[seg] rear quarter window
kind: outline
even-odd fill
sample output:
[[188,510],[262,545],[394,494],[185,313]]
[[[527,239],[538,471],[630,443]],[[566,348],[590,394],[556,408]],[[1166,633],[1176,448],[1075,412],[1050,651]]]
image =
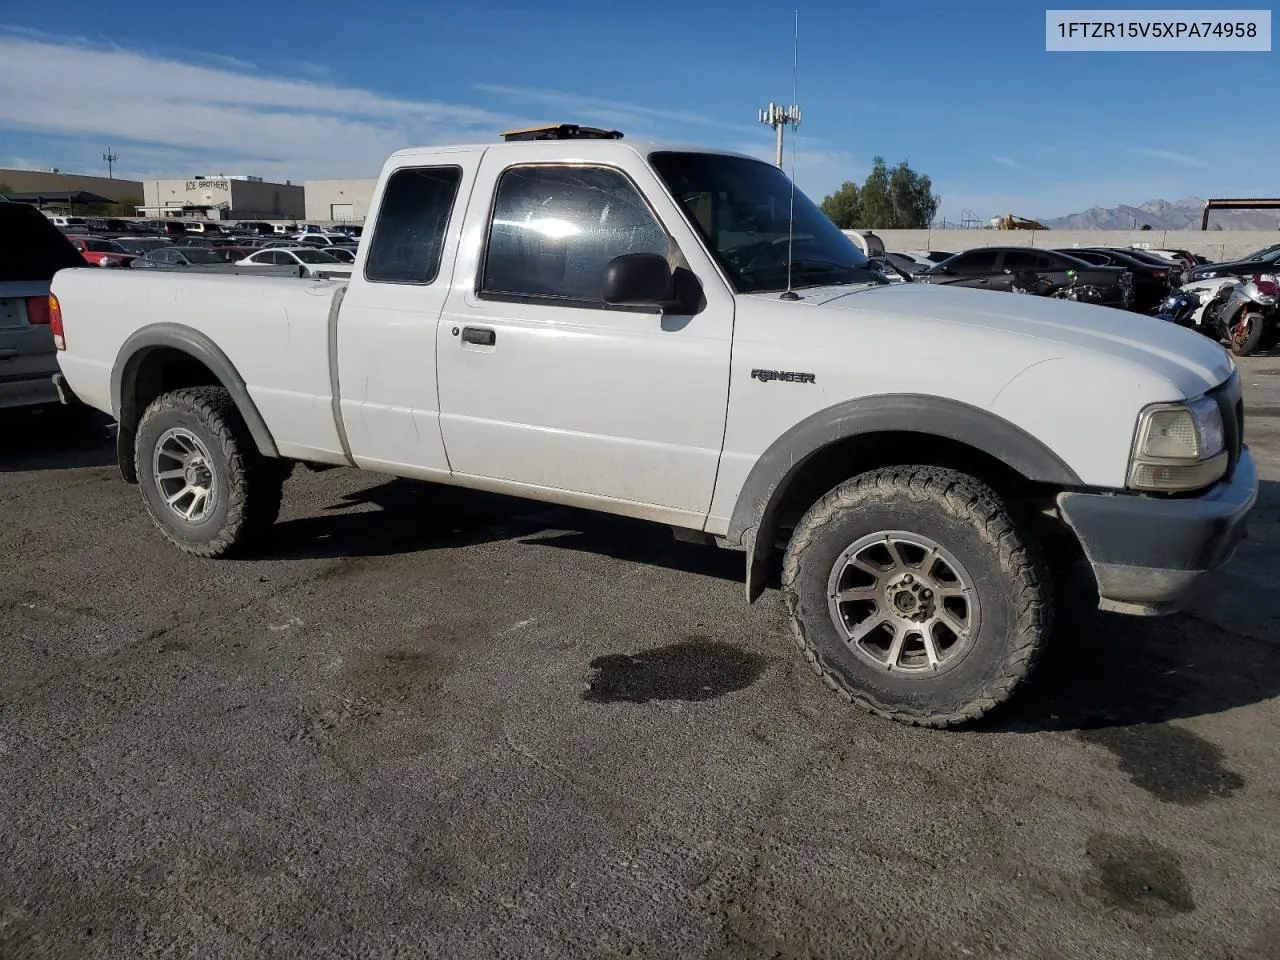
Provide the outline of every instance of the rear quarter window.
[[371,237],[364,273],[366,281],[425,285],[434,282],[439,273],[445,236],[462,175],[460,166],[402,168],[392,174],[385,187]]

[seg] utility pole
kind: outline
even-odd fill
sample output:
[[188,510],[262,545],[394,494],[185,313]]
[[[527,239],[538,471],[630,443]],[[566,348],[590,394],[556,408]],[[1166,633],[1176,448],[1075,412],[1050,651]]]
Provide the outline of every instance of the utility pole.
[[766,108],[759,111],[759,121],[774,128],[776,133],[777,143],[777,166],[781,169],[784,165],[784,129],[789,125],[794,129],[799,125],[801,115],[799,106],[794,104],[786,107],[771,102]]
[[113,167],[115,162],[120,158],[108,147],[106,152],[102,155],[102,159],[108,164],[108,174],[109,178],[113,179]]

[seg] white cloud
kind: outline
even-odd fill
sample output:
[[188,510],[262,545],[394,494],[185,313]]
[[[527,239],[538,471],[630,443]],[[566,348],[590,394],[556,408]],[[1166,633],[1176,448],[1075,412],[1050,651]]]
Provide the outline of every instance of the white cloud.
[[1158,159],[1165,160],[1184,166],[1200,167],[1207,166],[1206,162],[1198,158],[1175,151],[1165,149],[1140,147],[1130,147],[1126,149],[1134,153]]
[[[493,139],[501,129],[527,121],[525,114],[505,115],[468,105],[393,98],[366,89],[263,74],[229,60],[179,61],[145,53],[21,35],[0,35],[0,128],[54,137],[111,144],[121,156],[120,176],[162,172],[181,176],[214,166],[267,177],[374,176],[389,153],[406,145]],[[82,161],[98,167],[96,153],[85,153]],[[55,165],[72,169],[69,158]]]
[[1013,159],[1006,156],[994,155],[990,158],[995,162],[1014,169],[1022,169],[1021,165]]
[[[375,176],[390,152],[411,144],[493,141],[502,129],[535,123],[569,120],[617,126],[630,135],[696,140],[774,160],[772,133],[758,124],[729,122],[695,111],[631,104],[562,91],[478,83],[474,89],[511,108],[492,110],[473,105],[391,97],[372,90],[324,81],[325,70],[298,63],[273,64],[289,73],[284,77],[233,57],[193,52],[178,60],[169,55],[11,29],[0,29],[0,130],[25,132],[24,166],[103,172],[101,153],[109,144],[120,156],[116,176],[138,179],[223,173],[259,175],[271,180]],[[855,175],[859,165],[852,155],[809,136],[788,136],[785,168],[791,172],[793,143],[797,184],[816,201]]]

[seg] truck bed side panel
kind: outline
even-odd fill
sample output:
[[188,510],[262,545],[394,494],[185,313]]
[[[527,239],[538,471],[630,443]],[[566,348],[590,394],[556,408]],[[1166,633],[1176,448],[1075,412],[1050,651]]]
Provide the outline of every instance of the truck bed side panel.
[[205,334],[223,351],[239,373],[283,457],[342,462],[341,444],[331,406],[328,340],[329,306],[343,282],[256,278],[244,276],[200,276],[184,273],[74,270],[59,273],[52,286],[62,306],[67,347],[58,360],[73,390],[88,403],[116,415],[111,406],[111,375],[125,341],[134,332],[152,324],[177,323]]

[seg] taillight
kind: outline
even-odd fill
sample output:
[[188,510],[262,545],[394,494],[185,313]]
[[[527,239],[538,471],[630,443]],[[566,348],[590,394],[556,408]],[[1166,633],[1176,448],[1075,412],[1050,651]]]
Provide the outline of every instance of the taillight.
[[1162,270],[1152,270],[1151,275],[1156,278],[1162,279],[1166,277],[1166,271]]
[[63,325],[63,320],[59,302],[54,294],[49,294],[47,301],[47,311],[56,349],[65,351],[66,347]]
[[50,311],[49,296],[26,298],[26,310],[28,323],[32,325],[50,325]]
[[1275,297],[1280,290],[1280,288],[1274,275],[1255,275],[1253,278],[1253,283],[1260,295],[1268,297]]

